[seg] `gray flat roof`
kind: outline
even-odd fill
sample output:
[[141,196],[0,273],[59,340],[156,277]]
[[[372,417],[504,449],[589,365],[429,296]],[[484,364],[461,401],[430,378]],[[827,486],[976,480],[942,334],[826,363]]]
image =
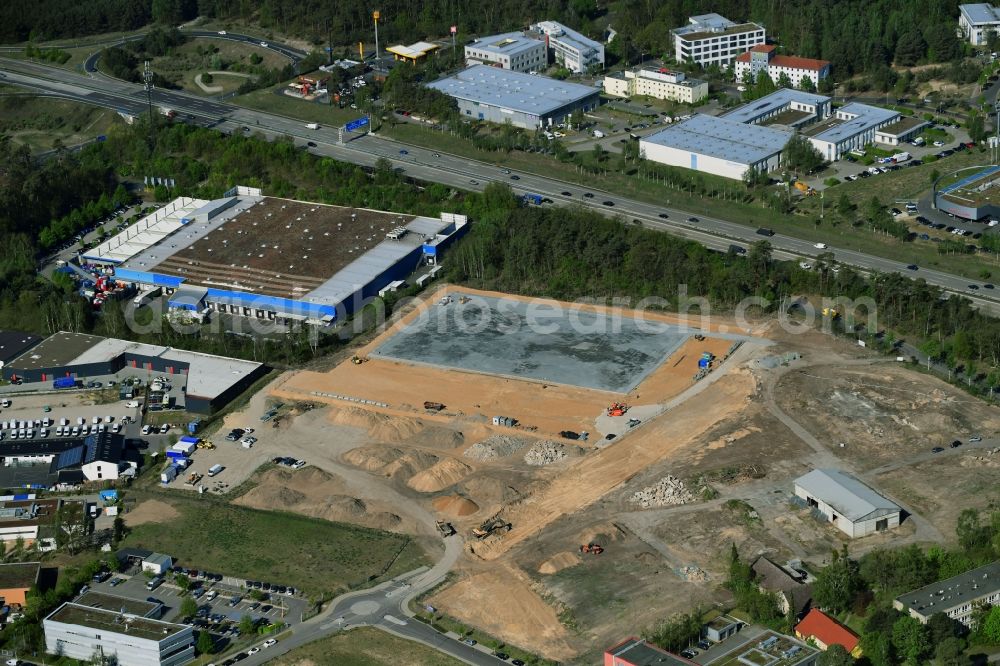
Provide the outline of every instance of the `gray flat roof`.
[[71,362],[75,364],[81,364],[107,362],[125,353],[160,358],[188,363],[190,367],[187,377],[186,394],[195,396],[212,398],[219,395],[233,385],[261,367],[261,363],[243,360],[112,338],[106,338],[84,351]]
[[750,123],[763,116],[790,105],[794,102],[815,106],[819,106],[829,101],[829,97],[802,91],[781,88],[775,92],[741,106],[721,115],[724,118],[743,123]]
[[466,45],[466,48],[471,48],[496,55],[513,55],[545,45],[535,37],[527,36],[520,32],[508,32],[480,38],[471,44]]
[[639,144],[650,143],[685,150],[742,164],[755,164],[781,151],[792,136],[791,132],[785,130],[745,124],[728,119],[699,114],[688,120],[676,123],[661,131],[641,139]]
[[428,84],[432,88],[457,99],[504,108],[532,115],[540,116],[589,97],[598,96],[600,91],[596,88],[554,80],[543,76],[526,74],[484,65],[473,65],[453,75]]
[[65,603],[47,617],[46,621],[82,626],[92,629],[115,634],[126,634],[149,640],[160,641],[183,631],[190,630],[189,626],[126,614],[72,603]]
[[[603,44],[599,42],[589,38],[559,22],[546,20],[537,23],[536,27],[545,32],[559,41],[571,44],[581,52],[588,50],[603,50]],[[561,34],[548,33],[551,30],[560,30]]]
[[14,369],[34,369],[58,367],[68,365],[87,350],[101,343],[104,338],[92,335],[69,332],[59,332],[52,335],[34,347],[11,362],[10,367]]
[[614,657],[618,657],[634,666],[687,666],[693,662],[669,653],[636,638],[631,638],[607,651]]
[[869,487],[853,477],[841,471],[832,469],[816,469],[794,480],[795,485],[803,489],[810,495],[826,503],[841,515],[853,522],[863,519],[877,513],[889,513],[901,511],[898,505],[882,496]]
[[879,133],[896,136],[909,133],[919,128],[929,125],[929,121],[914,117],[906,116],[901,116],[899,119],[885,126],[878,130]]
[[[820,132],[810,134],[811,138],[836,144],[851,138],[874,127],[887,123],[900,116],[900,113],[895,111],[858,103],[849,103],[836,111],[836,118],[841,122],[828,126],[820,126]],[[854,117],[848,119],[843,119],[841,114],[849,114]]]
[[939,581],[899,596],[895,599],[906,608],[911,608],[925,616],[940,611],[944,611],[956,605],[970,602],[975,599],[1000,591],[1000,560],[988,564],[947,579]]
[[43,339],[41,336],[17,331],[0,331],[0,359],[5,365],[22,354],[27,350],[40,343]]
[[83,606],[115,612],[124,613],[141,617],[147,617],[162,605],[146,601],[118,596],[90,590],[76,599],[74,603]]
[[964,4],[959,6],[960,12],[965,15],[967,21],[971,24],[987,24],[1000,22],[1000,12],[990,4],[986,3],[978,3],[974,4]]

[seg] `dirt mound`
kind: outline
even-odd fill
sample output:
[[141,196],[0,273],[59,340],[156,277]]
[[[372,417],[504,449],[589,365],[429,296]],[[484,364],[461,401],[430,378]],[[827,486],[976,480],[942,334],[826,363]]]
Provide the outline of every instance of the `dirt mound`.
[[554,463],[566,458],[568,454],[566,450],[566,445],[548,440],[535,443],[524,456],[525,461],[528,465],[537,466],[541,466]]
[[407,483],[409,487],[420,492],[436,492],[454,485],[466,477],[473,470],[469,466],[457,460],[450,458],[440,460],[432,466],[412,476]]
[[344,485],[340,479],[317,468],[310,467],[299,471],[273,469],[260,476],[259,484],[233,502],[237,504],[265,510],[283,510],[319,519],[356,524],[379,529],[392,530],[403,529],[402,520],[399,515],[383,509],[380,504],[344,494]]
[[480,474],[466,479],[457,488],[464,494],[476,498],[481,504],[485,502],[494,502],[506,504],[521,498],[524,494],[514,487],[497,478]]
[[538,572],[542,574],[554,574],[561,570],[575,566],[582,562],[578,554],[569,551],[565,551],[555,555],[544,562],[538,567]]
[[619,541],[625,538],[626,534],[624,530],[615,523],[606,523],[595,525],[582,532],[579,538],[580,544],[585,544],[596,543],[604,545],[613,541]]
[[524,440],[506,435],[495,435],[482,441],[476,443],[464,451],[463,455],[474,460],[485,461],[509,456],[515,453],[527,444]]
[[136,507],[123,516],[125,523],[130,526],[135,526],[150,523],[158,523],[167,522],[179,516],[179,512],[171,505],[165,502],[157,500],[145,500],[137,505]]
[[427,425],[406,442],[409,444],[422,447],[446,450],[454,449],[463,446],[465,442],[465,438],[463,433],[444,427],[433,425]]
[[432,505],[438,511],[456,517],[462,517],[474,514],[479,510],[479,506],[471,500],[457,495],[434,498]]
[[344,459],[347,463],[370,472],[382,474],[387,477],[400,477],[408,479],[416,474],[434,466],[440,459],[435,455],[418,451],[384,446],[366,446],[353,449],[344,454]]
[[424,428],[423,422],[417,419],[394,416],[369,411],[354,407],[332,410],[329,418],[336,425],[348,426],[362,428],[368,431],[369,436],[376,440],[391,443],[401,442],[412,437]]

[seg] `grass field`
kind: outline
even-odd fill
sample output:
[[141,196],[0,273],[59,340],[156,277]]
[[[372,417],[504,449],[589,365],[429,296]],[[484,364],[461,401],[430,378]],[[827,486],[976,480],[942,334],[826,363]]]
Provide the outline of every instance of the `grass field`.
[[26,144],[34,153],[52,149],[58,140],[68,146],[92,139],[99,135],[106,134],[111,127],[125,122],[113,111],[66,100],[18,95],[0,98],[0,132],[8,135],[16,142]]
[[301,647],[271,661],[276,666],[392,666],[400,664],[411,666],[461,666],[462,662],[416,642],[408,641],[369,627],[361,627]]
[[390,577],[428,563],[421,548],[405,536],[366,528],[283,513],[259,511],[214,501],[167,497],[158,494],[157,499],[168,503],[180,513],[166,524],[152,522],[134,526],[126,540],[126,545],[168,553],[184,564],[231,575],[294,586],[305,591],[312,598],[328,598],[366,583],[370,577],[382,575],[384,568],[392,563],[385,575]]
[[341,109],[334,105],[320,104],[283,95],[275,94],[274,90],[287,87],[283,84],[275,87],[255,91],[246,95],[238,96],[229,101],[237,105],[261,111],[272,113],[307,122],[313,122],[332,127],[341,126],[362,116],[362,112],[355,109],[347,108]]
[[824,222],[815,224],[820,215],[820,197],[813,197],[801,203],[797,214],[782,214],[756,203],[750,204],[698,196],[666,187],[659,183],[610,170],[598,178],[578,170],[575,165],[562,163],[548,156],[516,151],[510,153],[482,151],[460,137],[407,123],[394,126],[383,125],[380,134],[411,144],[432,148],[508,168],[547,176],[621,196],[682,209],[697,215],[722,217],[754,229],[762,225],[812,242],[823,242],[834,248],[848,248],[908,264],[912,263],[974,278],[983,269],[997,270],[994,262],[984,255],[939,255],[935,244],[923,241],[905,242],[871,232],[866,226],[856,227],[838,217],[833,208],[842,191],[860,208],[874,196],[887,205],[896,200],[914,198],[930,187],[930,173],[936,169],[941,173],[983,162],[984,156],[977,151],[959,153],[935,163],[841,184],[827,190],[825,196]]
[[[235,91],[247,79],[242,75],[256,71],[283,67],[289,61],[274,51],[251,44],[220,39],[204,38],[195,38],[176,48],[170,55],[153,59],[152,68],[186,91],[201,95],[215,95]],[[205,92],[195,81],[196,76],[209,71],[226,71],[232,74],[215,74],[210,87],[223,87],[222,92]],[[252,54],[258,54],[263,60],[259,65],[254,65],[249,61]]]

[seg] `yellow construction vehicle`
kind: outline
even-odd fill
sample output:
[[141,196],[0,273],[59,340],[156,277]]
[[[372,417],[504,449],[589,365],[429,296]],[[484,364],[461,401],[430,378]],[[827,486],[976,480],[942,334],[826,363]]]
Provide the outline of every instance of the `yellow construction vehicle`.
[[512,527],[511,523],[505,521],[498,516],[495,516],[483,522],[479,528],[473,528],[472,533],[476,538],[482,540],[494,533],[500,531],[510,531]]

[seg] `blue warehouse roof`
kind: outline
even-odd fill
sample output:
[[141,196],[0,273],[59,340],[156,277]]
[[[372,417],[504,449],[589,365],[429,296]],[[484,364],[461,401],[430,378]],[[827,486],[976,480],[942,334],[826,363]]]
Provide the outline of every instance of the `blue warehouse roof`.
[[699,114],[687,120],[673,125],[659,132],[642,139],[639,144],[648,143],[684,150],[741,164],[755,164],[781,151],[791,138],[791,133],[780,129],[746,124],[728,119]]
[[964,4],[959,7],[961,13],[964,14],[968,22],[973,25],[980,24],[987,24],[1000,22],[1000,12],[990,4],[984,3],[978,3],[976,4]]
[[427,84],[432,88],[457,99],[506,109],[531,115],[541,116],[582,100],[599,95],[599,91],[592,87],[559,81],[542,76],[526,74],[484,65],[474,65],[452,76]]

